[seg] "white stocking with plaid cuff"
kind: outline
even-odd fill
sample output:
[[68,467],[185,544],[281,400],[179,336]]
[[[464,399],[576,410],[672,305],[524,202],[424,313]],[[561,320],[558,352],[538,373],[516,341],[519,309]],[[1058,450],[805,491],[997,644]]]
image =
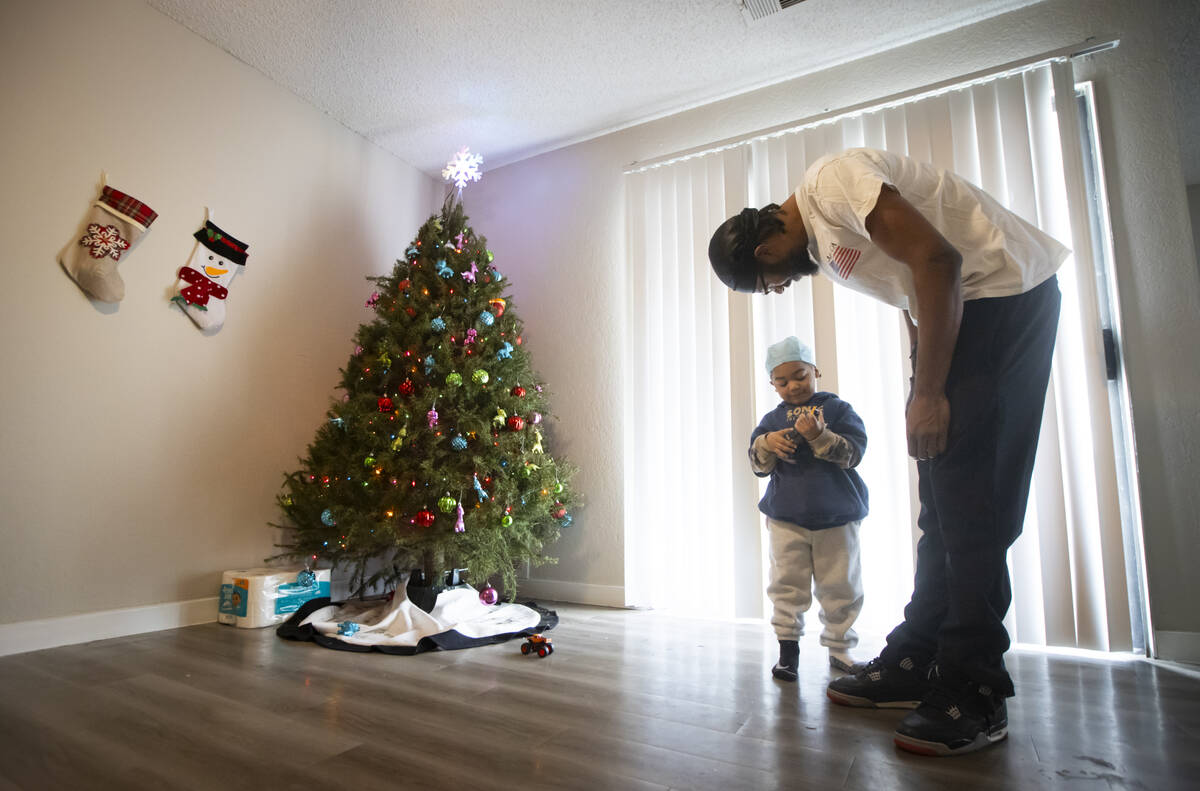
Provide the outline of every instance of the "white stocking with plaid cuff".
[[145,204],[118,190],[105,185],[100,196],[89,210],[85,220],[85,233],[67,244],[58,256],[59,264],[86,294],[99,301],[113,303],[121,301],[126,293],[124,283],[117,270],[117,264],[156,219],[157,214]]

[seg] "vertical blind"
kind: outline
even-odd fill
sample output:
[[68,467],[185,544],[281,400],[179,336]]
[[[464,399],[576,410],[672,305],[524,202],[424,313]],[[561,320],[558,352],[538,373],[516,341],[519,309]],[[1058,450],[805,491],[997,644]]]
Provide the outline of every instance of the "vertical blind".
[[[865,603],[858,630],[883,634],[898,621],[911,590],[916,528],[915,466],[906,456],[903,412],[908,378],[907,341],[898,311],[816,276],[793,285],[783,296],[732,294],[710,273],[707,242],[718,224],[744,207],[784,201],[800,182],[808,164],[827,153],[859,146],[891,150],[955,171],[1075,250],[1059,272],[1063,309],[1024,533],[1009,555],[1015,598],[1006,621],[1017,642],[1114,650],[1131,646],[1122,542],[1102,360],[1098,363],[1095,285],[1076,158],[1070,143],[1076,133],[1069,62],[1021,70],[627,174],[627,314],[625,411],[626,603],[712,618],[763,615],[763,530],[756,503],[762,489],[746,461],[749,435],[760,416],[778,403],[763,366],[766,345],[793,333],[814,342],[822,389],[837,392],[854,406],[868,427],[868,450],[859,469],[870,489],[871,511],[861,530]],[[1055,106],[1055,89],[1072,95]]]

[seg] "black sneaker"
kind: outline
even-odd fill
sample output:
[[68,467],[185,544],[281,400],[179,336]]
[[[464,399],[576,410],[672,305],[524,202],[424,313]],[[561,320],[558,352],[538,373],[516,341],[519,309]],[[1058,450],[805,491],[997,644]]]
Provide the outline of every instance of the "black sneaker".
[[905,716],[895,731],[894,744],[901,749],[926,756],[949,756],[972,752],[1007,738],[1007,715],[1005,698],[985,686],[966,684],[952,686],[939,682],[935,668],[931,671],[932,685],[929,692],[916,709]]
[[930,683],[926,677],[926,666],[917,664],[912,658],[905,658],[897,665],[886,665],[878,656],[855,674],[843,676],[831,682],[827,688],[827,696],[836,703],[847,706],[877,708],[912,709],[916,708],[929,690]]
[[786,640],[779,640],[780,656],[779,660],[772,669],[772,676],[780,681],[795,682],[798,678],[798,641]]

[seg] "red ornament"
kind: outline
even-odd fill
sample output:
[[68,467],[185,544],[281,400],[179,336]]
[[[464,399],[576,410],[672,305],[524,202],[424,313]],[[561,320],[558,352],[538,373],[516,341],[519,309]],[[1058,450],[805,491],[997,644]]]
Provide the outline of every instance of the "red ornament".
[[415,309],[410,306],[406,308],[406,313],[410,316],[415,316]]
[[565,516],[567,512],[564,506],[562,506],[561,502],[556,502],[554,507],[551,510],[551,516],[556,519],[560,519]]
[[404,279],[398,283],[398,290],[402,291],[409,288],[411,281],[408,279]]
[[409,379],[407,379],[399,385],[399,393],[406,396],[412,395],[415,389],[413,382]]
[[522,397],[526,395],[526,390],[522,386],[518,385],[512,389],[511,394],[516,397]]
[[417,513],[414,520],[416,524],[422,527],[428,527],[432,526],[436,518],[434,513],[428,510],[424,509]]
[[507,420],[507,427],[513,431],[519,431],[523,429],[525,421],[520,415],[512,415]]
[[393,401],[385,395],[379,398],[377,402],[379,412],[391,412],[394,408]]

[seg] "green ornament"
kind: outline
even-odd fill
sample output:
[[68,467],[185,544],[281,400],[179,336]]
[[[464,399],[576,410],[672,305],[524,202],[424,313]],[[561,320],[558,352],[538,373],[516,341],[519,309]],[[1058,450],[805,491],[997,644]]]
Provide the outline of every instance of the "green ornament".
[[285,507],[290,507],[293,505],[293,501],[290,496],[286,496],[282,498],[282,505]]
[[555,484],[554,488],[554,492],[557,494],[563,493],[565,486],[560,482]]
[[530,466],[526,466],[521,469],[521,473],[522,477],[528,478],[532,476],[532,469]]
[[448,495],[439,499],[438,506],[441,511],[448,514],[454,510],[457,504],[456,499]]
[[373,455],[369,455],[364,458],[364,463],[363,461],[365,467],[371,467],[376,463],[376,459]]
[[487,250],[486,253],[486,257],[488,262],[490,263],[495,260],[494,259],[494,255],[491,250]]
[[458,387],[462,384],[462,376],[456,372],[452,372],[446,376],[445,381],[447,385]]
[[477,369],[472,375],[473,381],[478,384],[486,384],[489,379],[489,374],[484,369]]
[[505,527],[510,527],[513,523],[513,518],[509,515],[504,515],[501,520],[501,524]]

